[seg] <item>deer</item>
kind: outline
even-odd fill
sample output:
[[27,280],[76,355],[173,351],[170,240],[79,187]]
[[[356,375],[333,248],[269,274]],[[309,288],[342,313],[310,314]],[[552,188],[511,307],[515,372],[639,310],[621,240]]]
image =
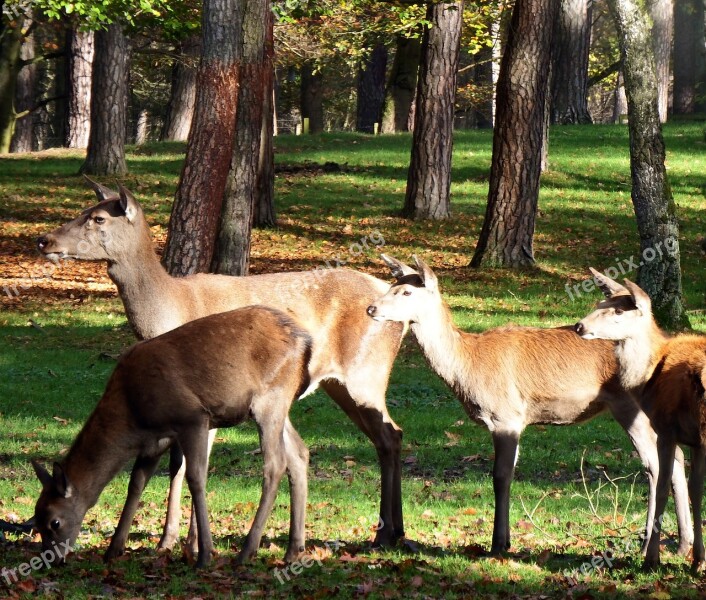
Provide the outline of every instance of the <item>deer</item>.
[[[366,306],[387,289],[386,283],[368,274],[343,268],[256,275],[241,277],[200,273],[182,277],[170,276],[160,262],[153,244],[148,224],[141,206],[130,192],[121,185],[117,192],[87,178],[99,201],[59,228],[38,238],[37,245],[41,254],[53,261],[69,258],[105,262],[110,279],[115,283],[129,323],[138,340],[149,339],[197,318],[254,304],[271,306],[295,317],[313,337],[311,376],[373,443],[377,452],[381,474],[380,520],[373,542],[374,547],[393,545],[405,536],[402,510],[400,458],[402,431],[389,415],[385,397],[391,370],[403,337],[403,327],[396,323],[375,323],[365,315]],[[178,446],[171,449],[170,486],[165,524],[158,547],[172,548],[178,536],[180,517],[180,499],[184,468]],[[194,549],[196,542],[195,521],[192,517],[187,541]]]
[[[423,260],[415,256],[416,269],[392,257],[381,254],[396,280],[385,294],[368,307],[367,313],[374,320],[399,322],[409,326],[432,370],[444,380],[459,399],[470,418],[490,431],[495,452],[492,476],[495,502],[491,554],[502,554],[511,548],[509,516],[510,490],[518,455],[520,435],[529,424],[569,425],[586,421],[608,410],[626,431],[647,470],[650,491],[644,549],[649,538],[655,510],[655,489],[658,473],[656,434],[634,396],[620,383],[613,342],[601,340],[585,341],[575,334],[572,326],[545,328],[509,326],[494,328],[477,335],[463,331],[454,324],[450,309],[442,297],[436,274]],[[680,535],[679,553],[687,554],[692,541],[690,528],[686,484],[682,456],[676,456],[672,477]]]
[[658,325],[654,319],[650,297],[636,284],[628,279],[621,284],[591,268],[592,275],[606,297],[598,303],[595,310],[575,325],[576,333],[584,339],[610,340],[616,343],[615,352],[623,385],[636,391],[657,435],[659,466],[656,493],[656,506],[652,527],[653,533],[648,545],[643,565],[646,570],[653,570],[659,565],[662,518],[669,493],[669,483],[677,444],[688,446],[691,452],[691,467],[688,486],[693,514],[694,534],[692,570],[695,574],[704,570],[706,562],[702,530],[702,502],[706,462],[706,336],[690,334],[668,335]]
[[54,548],[63,560],[76,539],[87,510],[95,504],[104,488],[130,459],[135,459],[129,484],[127,500],[105,556],[107,561],[124,553],[128,532],[142,493],[167,448],[177,442],[186,458],[186,479],[192,495],[198,534],[198,569],[208,565],[214,547],[209,528],[205,490],[210,428],[234,426],[251,417],[257,425],[263,455],[264,473],[262,492],[255,518],[236,562],[242,563],[256,553],[285,469],[289,475],[291,503],[289,543],[284,560],[293,561],[304,551],[308,451],[288,417],[291,402],[308,391],[312,338],[291,317],[280,311],[261,306],[251,306],[197,319],[152,339],[135,344],[120,357],[103,394],[63,460],[53,465],[52,473],[35,461],[33,467],[43,487],[35,508],[35,528],[39,530],[44,551]]

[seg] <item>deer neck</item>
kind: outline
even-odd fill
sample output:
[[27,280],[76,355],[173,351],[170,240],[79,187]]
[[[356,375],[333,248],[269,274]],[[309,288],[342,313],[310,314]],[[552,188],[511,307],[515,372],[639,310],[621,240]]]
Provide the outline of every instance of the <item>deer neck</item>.
[[650,379],[659,361],[660,355],[660,350],[666,339],[665,335],[653,321],[650,327],[638,334],[620,341],[616,346],[615,351],[619,366],[621,383],[627,389],[634,389],[642,386]]

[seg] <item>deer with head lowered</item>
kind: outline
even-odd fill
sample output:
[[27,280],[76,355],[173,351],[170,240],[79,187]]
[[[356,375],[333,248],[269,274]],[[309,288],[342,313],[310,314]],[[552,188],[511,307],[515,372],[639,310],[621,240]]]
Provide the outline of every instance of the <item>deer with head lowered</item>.
[[[608,409],[628,434],[647,469],[650,491],[647,523],[652,524],[658,464],[655,432],[635,399],[620,382],[612,343],[600,340],[586,341],[575,335],[572,327],[547,328],[499,327],[477,335],[461,331],[454,325],[450,310],[442,298],[436,275],[426,263],[415,257],[416,269],[391,257],[382,255],[396,280],[387,293],[369,306],[367,312],[375,320],[408,323],[431,367],[455,392],[472,420],[487,427],[491,433],[495,451],[493,474],[495,509],[491,553],[497,554],[510,549],[509,503],[511,483],[518,454],[519,439],[524,429],[531,424],[567,425],[585,421]],[[675,464],[673,479],[680,532],[680,553],[687,553],[691,542],[686,483],[681,456]],[[645,535],[649,537],[650,528],[646,526]]]
[[693,572],[702,571],[706,565],[706,557],[702,533],[702,502],[706,463],[706,337],[688,334],[671,337],[665,334],[656,323],[652,314],[650,297],[637,285],[626,278],[624,286],[597,271],[590,270],[606,297],[593,312],[576,324],[575,330],[583,339],[605,339],[617,342],[615,350],[623,385],[635,390],[641,400],[643,409],[649,417],[657,434],[659,469],[652,537],[647,548],[644,564],[647,569],[655,568],[659,563],[661,522],[669,491],[669,482],[677,444],[689,446],[691,450],[691,465],[689,488],[694,523]]
[[192,495],[198,530],[198,567],[208,564],[212,550],[205,495],[210,428],[233,426],[251,417],[257,424],[264,461],[263,489],[256,516],[237,561],[242,562],[256,552],[281,479],[286,469],[290,480],[291,512],[289,545],[285,559],[294,560],[304,549],[308,451],[287,417],[291,403],[310,387],[309,368],[312,338],[284,313],[260,306],[252,306],[198,319],[150,340],[138,343],[123,354],[108,382],[106,390],[62,462],[55,463],[52,474],[37,463],[33,463],[43,488],[35,509],[35,527],[40,531],[44,549],[72,547],[86,512],[129,459],[136,458],[129,483],[128,498],[106,555],[108,559],[123,553],[130,525],[143,490],[167,448],[177,441],[186,458],[186,478]]
[[[400,457],[402,432],[389,415],[384,398],[391,370],[403,336],[401,324],[373,322],[365,314],[365,308],[389,286],[368,274],[342,268],[237,277],[212,274],[196,274],[185,277],[171,277],[162,266],[153,247],[149,227],[139,204],[123,186],[116,192],[89,180],[100,201],[82,212],[78,217],[38,239],[39,251],[51,259],[72,258],[107,262],[109,276],[116,285],[130,324],[139,340],[151,338],[200,317],[249,305],[264,304],[292,315],[313,337],[310,371],[313,385],[318,383],[376,446],[381,472],[380,526],[376,533],[375,544],[389,545],[404,535],[401,496],[401,474]],[[177,538],[180,510],[181,472],[175,466],[182,463],[175,445],[172,450],[171,483],[166,523],[159,547],[171,547]],[[195,545],[193,518],[189,541]]]

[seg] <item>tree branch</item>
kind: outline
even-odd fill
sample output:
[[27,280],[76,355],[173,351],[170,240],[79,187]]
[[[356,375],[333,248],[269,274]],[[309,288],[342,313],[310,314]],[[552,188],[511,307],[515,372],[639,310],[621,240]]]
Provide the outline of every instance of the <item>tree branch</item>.
[[35,104],[32,108],[16,113],[15,118],[17,120],[26,117],[47,105],[52,102],[63,99],[69,97],[65,94],[61,95],[52,97],[42,100]]
[[32,58],[19,61],[20,68],[30,65],[49,60],[66,56],[66,51],[59,51],[36,56]]
[[588,79],[587,85],[589,88],[594,85],[598,83],[609,76],[618,71],[622,68],[622,59],[617,61],[600,72],[593,76]]

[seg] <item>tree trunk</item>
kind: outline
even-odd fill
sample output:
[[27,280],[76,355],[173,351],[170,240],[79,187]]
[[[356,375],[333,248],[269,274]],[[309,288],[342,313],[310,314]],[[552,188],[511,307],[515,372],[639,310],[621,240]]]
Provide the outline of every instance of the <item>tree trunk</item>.
[[408,38],[398,34],[396,41],[396,50],[386,91],[381,127],[381,133],[395,133],[409,130],[408,121],[411,107],[413,102],[419,68],[421,52],[421,38]]
[[[37,65],[29,63],[23,66],[17,76],[17,81],[15,109],[19,117],[16,121],[13,139],[11,145],[11,152],[31,152],[34,148],[34,115],[32,111],[36,101]],[[31,35],[25,38],[20,53],[20,61],[31,61],[35,55],[35,48],[34,37]]]
[[321,73],[313,73],[313,66],[309,63],[305,63],[301,69],[301,113],[302,119],[309,118],[309,134],[321,133],[324,129],[323,96],[323,83]]
[[257,195],[253,209],[253,225],[259,228],[276,227],[276,214],[274,200],[274,183],[275,179],[273,138],[276,133],[275,97],[274,88],[274,55],[273,32],[271,27],[268,32],[266,52],[266,67],[268,71],[265,76],[270,88],[265,90],[265,100],[263,108],[263,116],[261,132],[260,153],[258,167],[258,184]]
[[553,123],[571,124],[592,122],[588,107],[588,69],[591,27],[591,8],[592,4],[590,0],[562,0],[554,46],[554,70],[551,114]]
[[179,275],[208,271],[212,261],[220,215],[233,152],[237,108],[240,65],[242,54],[242,0],[203,0],[202,55],[197,74],[197,95],[193,121],[188,140],[185,160],[171,213],[169,231],[163,261],[170,274]]
[[482,95],[482,99],[474,108],[474,120],[477,128],[491,128],[493,125],[494,101],[493,58],[493,47],[488,45],[483,45],[479,50],[474,57],[473,78],[473,82]]
[[553,27],[558,15],[560,0],[517,0],[513,11],[506,49],[502,60],[497,89],[496,118],[487,208],[483,225],[471,266],[504,267],[516,268],[534,264],[533,239],[538,199],[546,102],[548,101],[548,79],[550,67]]
[[706,94],[704,87],[706,76],[706,47],[704,31],[704,0],[680,0],[674,3],[674,44],[673,67],[673,114],[691,114],[697,111],[704,110],[704,99],[699,100],[699,96]]
[[614,96],[613,123],[620,123],[623,116],[627,116],[628,111],[627,100],[625,92],[623,69],[622,68],[618,71]]
[[670,67],[673,35],[674,31],[673,21],[674,11],[674,0],[654,0],[649,4],[649,10],[652,23],[652,45],[655,57],[656,72],[657,78],[658,106],[659,118],[662,123],[666,122],[668,117],[669,89],[671,71]]
[[125,159],[125,145],[128,119],[129,73],[129,43],[119,23],[113,23],[104,30],[100,30],[95,33],[95,53],[92,75],[90,132],[86,159],[80,170],[82,173],[100,175],[123,175],[127,173],[127,167]]
[[74,29],[69,32],[68,53],[68,80],[67,84],[68,98],[67,123],[65,127],[66,136],[65,145],[70,148],[87,148],[90,135],[90,126],[92,67],[94,56],[94,32],[84,32]]
[[22,26],[16,21],[12,24],[7,23],[4,19],[0,19],[0,154],[9,152],[15,125],[16,115],[14,106],[18,74],[21,66],[20,55],[23,39]]
[[172,78],[170,96],[161,137],[163,141],[187,141],[193,115],[196,98],[196,81],[198,57],[200,50],[200,39],[194,36],[180,43],[180,57],[176,59],[172,68]]
[[688,319],[681,300],[682,290],[679,251],[679,232],[674,203],[665,168],[665,149],[657,107],[657,86],[648,15],[640,0],[609,0],[608,4],[616,23],[623,62],[629,119],[632,190],[632,197],[640,237],[641,257],[637,282],[650,296],[655,317],[662,326],[671,329],[688,326]]
[[381,120],[385,93],[385,78],[387,66],[387,48],[382,44],[377,44],[370,55],[361,66],[358,73],[357,94],[356,128],[357,132],[370,133],[375,133],[375,124],[379,124]]
[[456,81],[462,25],[463,1],[429,4],[426,16],[431,25],[424,33],[417,94],[412,148],[403,215],[416,219],[443,219],[450,216],[450,190]]
[[232,159],[227,181],[212,268],[214,272],[231,275],[248,275],[253,209],[258,197],[258,170],[261,160],[261,141],[263,125],[264,106],[272,96],[273,75],[272,62],[272,35],[273,19],[270,0],[249,0],[245,5],[243,24],[243,55],[238,96],[237,122]]

